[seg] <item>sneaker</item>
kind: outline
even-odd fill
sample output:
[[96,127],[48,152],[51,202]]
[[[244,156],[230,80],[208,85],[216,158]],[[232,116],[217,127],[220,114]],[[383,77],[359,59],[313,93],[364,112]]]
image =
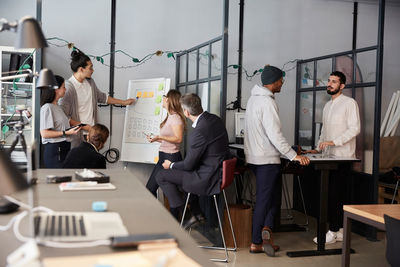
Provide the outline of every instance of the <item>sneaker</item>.
[[[329,230],[326,234],[326,243],[324,244],[332,244],[336,242],[337,240],[337,232],[333,232]],[[316,237],[312,240],[317,244],[318,244],[317,239],[317,237]],[[341,241],[343,240],[343,236],[342,235],[342,239]]]
[[336,232],[336,241],[338,241],[342,242],[343,240],[343,228],[340,228],[338,232]]

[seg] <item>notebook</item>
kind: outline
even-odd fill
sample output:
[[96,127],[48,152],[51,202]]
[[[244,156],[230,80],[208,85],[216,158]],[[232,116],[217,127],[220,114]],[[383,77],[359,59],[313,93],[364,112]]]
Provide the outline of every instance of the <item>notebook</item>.
[[55,212],[51,213],[40,213],[35,215],[34,220],[34,224],[35,236],[38,242],[43,241],[84,241],[103,240],[115,236],[127,235],[128,231],[125,227],[119,214],[115,212]]
[[83,182],[69,182],[61,183],[59,186],[60,191],[82,191],[101,190],[115,190],[116,188],[113,184],[109,183],[99,183],[95,181],[85,181]]

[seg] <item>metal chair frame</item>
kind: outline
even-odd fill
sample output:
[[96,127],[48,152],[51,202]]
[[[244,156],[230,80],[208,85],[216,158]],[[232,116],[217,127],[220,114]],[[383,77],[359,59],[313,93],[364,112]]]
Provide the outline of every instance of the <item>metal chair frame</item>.
[[[219,224],[219,227],[223,243],[223,247],[205,246],[199,246],[199,247],[207,249],[224,250],[225,252],[225,257],[224,259],[214,258],[210,259],[211,261],[220,262],[228,262],[229,258],[228,251],[237,251],[237,245],[235,236],[231,219],[229,208],[226,197],[225,190],[221,189],[223,195],[228,217],[229,222],[234,243],[234,247],[229,249],[226,245],[222,224],[222,219],[220,214],[216,197],[216,194],[212,195],[213,197],[216,210]],[[182,227],[187,208],[191,194],[189,193],[188,192],[187,196],[183,213],[180,225]],[[224,177],[224,172],[223,175]]]

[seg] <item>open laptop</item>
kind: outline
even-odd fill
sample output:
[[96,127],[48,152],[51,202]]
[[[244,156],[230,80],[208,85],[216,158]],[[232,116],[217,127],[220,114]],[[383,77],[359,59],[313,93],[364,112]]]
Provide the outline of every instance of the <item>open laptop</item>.
[[128,235],[128,231],[125,227],[119,214],[115,212],[53,212],[51,213],[39,213],[34,216],[34,222],[35,236],[38,242],[43,241],[60,241],[64,242],[85,241],[102,240],[107,239],[113,236],[121,236]]

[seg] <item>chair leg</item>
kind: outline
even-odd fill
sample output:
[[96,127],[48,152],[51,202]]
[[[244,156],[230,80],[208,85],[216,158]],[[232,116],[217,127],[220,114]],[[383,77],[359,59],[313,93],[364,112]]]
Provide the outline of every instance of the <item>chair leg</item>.
[[232,235],[234,243],[234,248],[230,249],[229,247],[228,250],[232,251],[236,251],[237,249],[237,245],[235,236],[232,223],[230,213],[229,208],[226,197],[225,190],[222,190],[224,198],[225,204],[227,210],[228,218],[230,225]]
[[220,216],[218,204],[216,199],[216,195],[213,195],[214,199],[215,207],[216,208],[219,225],[221,235],[225,252],[226,257],[224,258],[226,259],[219,259],[213,258],[215,259],[210,259],[210,260],[218,262],[228,262],[228,251],[226,245],[224,236],[223,232],[221,216]]
[[181,220],[180,227],[182,228],[183,223],[184,221],[185,215],[189,200],[190,196],[190,193],[188,193],[184,209]]
[[304,212],[306,219],[306,223],[304,224],[301,225],[303,226],[308,226],[309,222],[308,217],[306,210],[305,202],[304,200],[302,188],[300,178],[297,174],[297,178],[299,186],[300,194],[301,198],[304,211]]
[[396,185],[392,199],[391,204],[393,204],[395,199],[397,195],[398,186],[400,181],[399,179],[396,184]]

